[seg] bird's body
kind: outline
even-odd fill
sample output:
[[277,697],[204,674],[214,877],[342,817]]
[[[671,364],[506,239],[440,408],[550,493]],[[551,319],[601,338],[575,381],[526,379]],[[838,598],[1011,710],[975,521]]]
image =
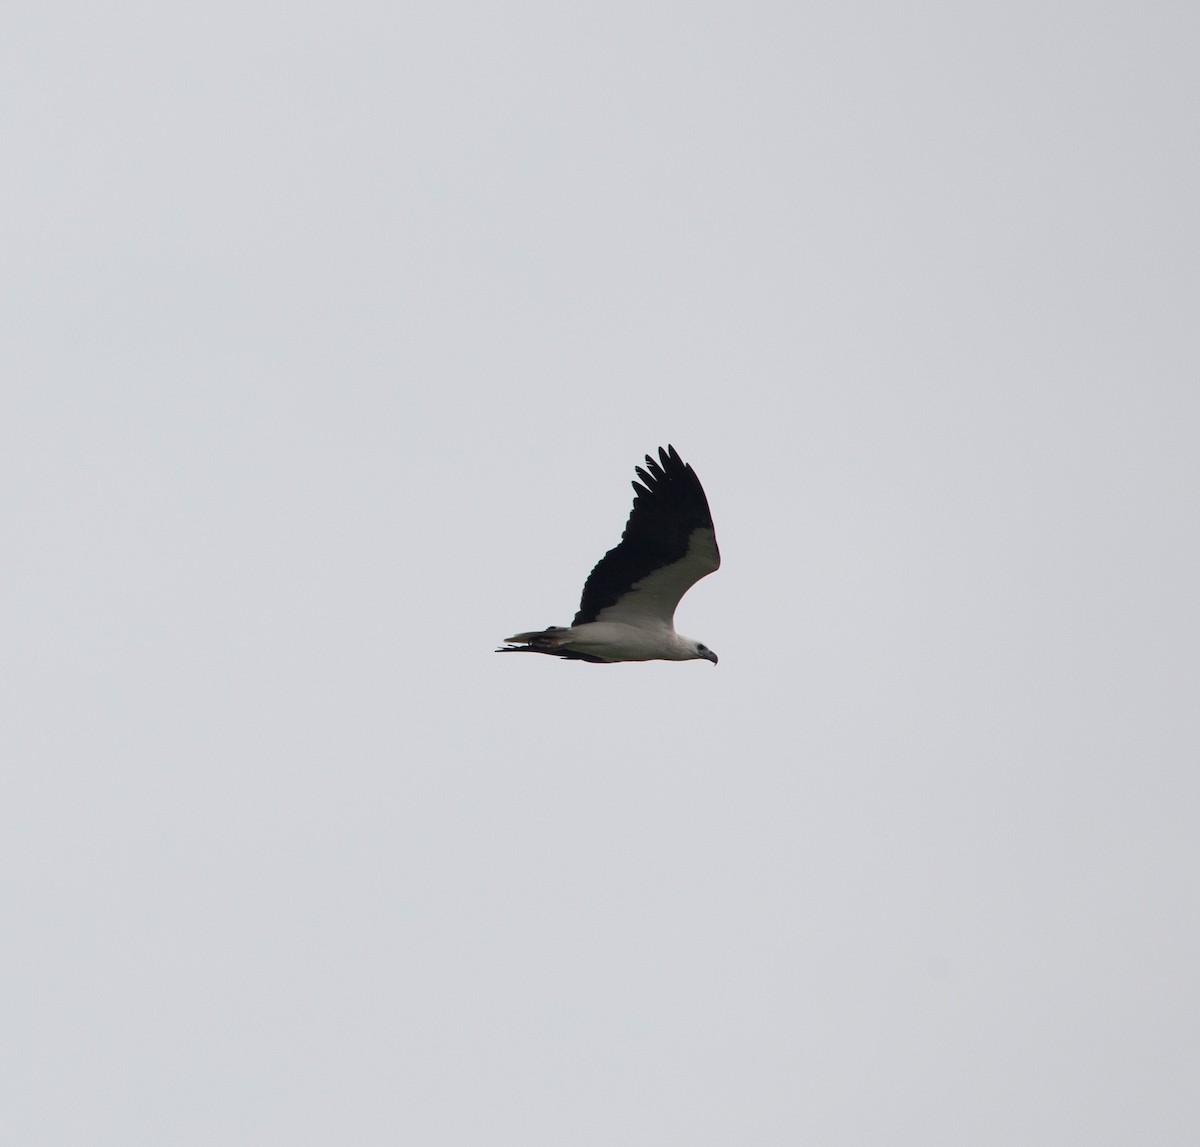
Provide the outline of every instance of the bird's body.
[[687,660],[695,658],[698,643],[675,633],[673,627],[649,627],[618,622],[598,621],[570,627],[551,627],[546,630],[518,634],[505,640],[509,643],[528,643],[527,649],[509,647],[497,651],[522,651],[539,652],[576,659],[603,662],[661,660]]
[[598,663],[627,661],[707,659],[715,664],[718,657],[702,643],[675,633],[672,616],[679,601],[690,586],[719,567],[720,559],[706,496],[692,468],[670,447],[660,448],[658,461],[646,455],[646,468],[637,467],[634,504],[620,544],[608,552],[594,568],[585,585],[579,610],[571,627],[555,627],[513,635],[497,652],[531,652]]

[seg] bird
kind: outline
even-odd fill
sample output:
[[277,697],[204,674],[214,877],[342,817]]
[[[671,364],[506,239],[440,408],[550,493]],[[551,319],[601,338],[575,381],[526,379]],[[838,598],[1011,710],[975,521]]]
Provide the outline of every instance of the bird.
[[716,665],[719,657],[703,643],[676,633],[672,617],[681,598],[692,585],[719,568],[720,558],[711,513],[703,487],[691,466],[683,462],[673,445],[658,448],[658,459],[645,455],[645,467],[635,466],[634,501],[621,541],[600,559],[585,582],[578,611],[570,627],[555,626],[510,636],[496,652],[528,652],[599,664],[657,660],[680,661],[703,659]]

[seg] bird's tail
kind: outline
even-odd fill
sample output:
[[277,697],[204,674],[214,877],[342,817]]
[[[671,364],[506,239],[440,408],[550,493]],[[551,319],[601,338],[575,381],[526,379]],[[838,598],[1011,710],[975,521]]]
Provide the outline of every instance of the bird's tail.
[[541,653],[566,659],[597,663],[605,663],[603,658],[568,647],[573,631],[568,627],[552,626],[544,630],[521,633],[507,639],[505,644],[495,651],[500,652],[526,652]]
[[561,655],[562,646],[568,638],[570,631],[565,627],[551,626],[544,630],[520,633],[506,639],[504,645],[495,651],[499,652],[533,652]]

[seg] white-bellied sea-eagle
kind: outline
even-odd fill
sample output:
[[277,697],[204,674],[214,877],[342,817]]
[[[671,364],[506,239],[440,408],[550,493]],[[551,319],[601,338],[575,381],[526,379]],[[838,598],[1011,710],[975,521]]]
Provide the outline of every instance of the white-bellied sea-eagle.
[[598,562],[584,585],[580,607],[571,626],[519,633],[509,638],[497,652],[531,652],[596,663],[631,661],[704,659],[717,664],[717,655],[703,644],[674,632],[673,614],[681,598],[694,583],[718,569],[720,560],[711,514],[703,488],[691,466],[684,463],[673,446],[659,448],[657,461],[647,454],[645,469],[636,466],[635,499],[621,542]]

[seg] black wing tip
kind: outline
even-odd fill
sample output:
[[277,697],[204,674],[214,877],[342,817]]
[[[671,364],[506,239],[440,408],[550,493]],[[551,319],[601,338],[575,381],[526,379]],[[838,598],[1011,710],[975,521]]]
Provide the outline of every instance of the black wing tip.
[[691,465],[684,462],[673,444],[658,447],[658,460],[648,453],[645,457],[645,466],[634,466],[638,480],[631,483],[636,494],[652,495],[661,484],[668,486],[680,481],[686,485],[677,489],[689,488],[703,497],[702,487]]
[[644,461],[645,466],[635,466],[635,472],[643,483],[650,485],[663,478],[672,476],[673,472],[693,475],[694,472],[690,464],[684,462],[673,444],[658,447],[658,459],[650,454],[645,455]]

